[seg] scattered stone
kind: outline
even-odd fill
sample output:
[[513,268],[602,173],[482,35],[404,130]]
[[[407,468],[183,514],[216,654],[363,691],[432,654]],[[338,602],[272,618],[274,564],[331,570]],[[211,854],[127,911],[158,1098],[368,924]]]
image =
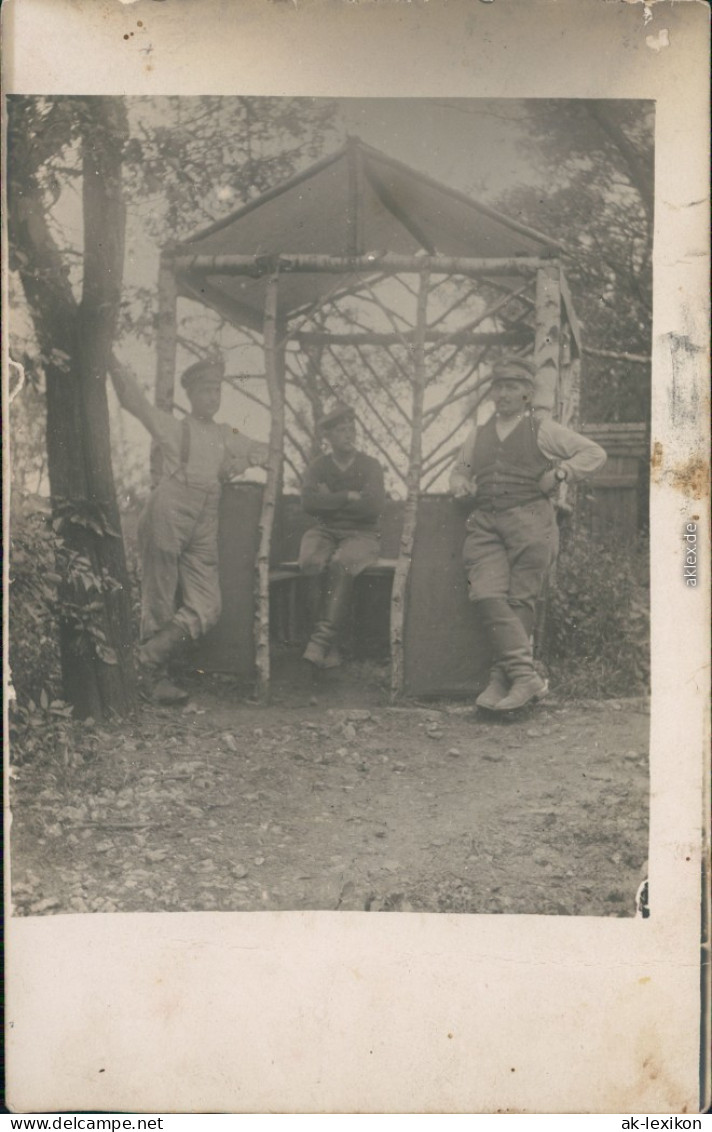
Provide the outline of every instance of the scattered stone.
[[446,752],[449,757],[458,758],[461,754],[460,749],[453,747]]
[[444,738],[444,732],[438,729],[427,729],[426,733],[428,737],[434,740],[440,740]]
[[346,716],[346,720],[351,723],[366,722],[372,719],[372,716],[370,711],[358,709],[353,709],[348,712]]
[[253,862],[256,866],[260,866],[264,864],[265,862],[265,858],[260,856],[254,858],[254,862]]
[[58,812],[58,817],[60,820],[64,820],[77,822],[85,819],[87,815],[87,810],[83,807],[66,806]]
[[641,757],[640,753],[636,751],[631,749],[624,752],[623,758],[629,761],[637,761]]
[[60,907],[60,900],[55,897],[50,898],[46,898],[35,902],[29,906],[29,912],[32,914],[41,914],[55,908]]
[[[229,732],[225,732],[220,736],[221,742],[231,751],[236,753],[239,749],[238,744],[233,734]],[[259,730],[261,734],[261,729],[256,729],[256,734]]]
[[239,880],[247,877],[249,872],[248,868],[241,864],[234,864],[231,870],[234,877]]
[[527,730],[526,735],[530,738],[537,738],[542,737],[544,733],[542,730],[536,728],[532,728]]
[[497,762],[502,761],[504,757],[502,753],[498,751],[491,751],[487,752],[483,752],[482,758],[488,761]]
[[351,741],[355,740],[357,733],[355,727],[350,723],[348,723],[343,726],[342,731],[342,735],[347,741]]

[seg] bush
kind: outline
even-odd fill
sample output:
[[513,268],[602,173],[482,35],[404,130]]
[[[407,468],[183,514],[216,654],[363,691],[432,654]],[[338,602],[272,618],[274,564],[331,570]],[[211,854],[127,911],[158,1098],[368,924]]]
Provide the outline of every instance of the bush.
[[61,689],[61,678],[56,611],[57,592],[56,553],[61,542],[51,526],[48,503],[31,497],[19,497],[17,503],[13,497],[10,526],[9,655],[12,682],[19,703],[26,705],[32,700],[38,705],[43,695],[49,701],[56,699]]
[[564,540],[550,591],[544,638],[544,657],[555,680],[557,691],[566,696],[612,697],[645,693],[649,690],[650,658],[649,564],[647,542],[639,537],[629,543],[596,539],[581,531]]

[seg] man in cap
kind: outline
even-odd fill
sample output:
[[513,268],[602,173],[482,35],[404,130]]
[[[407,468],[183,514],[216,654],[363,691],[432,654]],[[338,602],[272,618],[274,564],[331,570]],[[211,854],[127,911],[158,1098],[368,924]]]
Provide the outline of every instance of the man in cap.
[[481,707],[501,713],[521,708],[547,694],[547,684],[534,670],[532,641],[536,606],[548,570],[558,550],[558,531],[552,497],[563,482],[575,482],[595,473],[606,461],[605,451],[592,441],[546,417],[538,420],[531,410],[536,368],[529,359],[511,355],[500,360],[493,368],[490,392],[496,410],[482,427],[475,427],[463,446],[450,478],[454,497],[471,502],[474,507],[467,520],[463,555],[470,595],[488,640],[493,660],[488,685],[475,702]]
[[139,520],[139,545],[142,567],[140,647],[137,654],[155,701],[182,703],[188,696],[169,681],[164,669],[171,654],[185,640],[198,638],[217,622],[221,608],[218,572],[218,507],[222,483],[254,465],[262,465],[267,461],[268,446],[213,420],[221,405],[222,360],[200,361],[190,366],[180,377],[192,409],[182,420],[150,404],[128,369],[113,359],[110,372],[120,404],[143,423],[160,449],[161,476]]
[[353,410],[347,404],[339,403],[317,423],[320,434],[328,440],[331,450],[330,455],[322,455],[310,464],[305,473],[302,486],[302,507],[317,519],[317,524],[304,534],[300,549],[300,568],[305,575],[323,575],[321,602],[316,624],[303,657],[317,668],[333,667],[341,663],[335,643],[349,609],[354,577],[378,560],[380,545],[379,523],[385,501],[383,473],[378,461],[356,449],[355,420]]

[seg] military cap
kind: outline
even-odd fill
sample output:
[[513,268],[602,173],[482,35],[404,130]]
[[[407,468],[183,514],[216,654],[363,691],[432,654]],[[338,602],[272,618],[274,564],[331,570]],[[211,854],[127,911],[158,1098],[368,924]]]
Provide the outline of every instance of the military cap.
[[342,402],[337,402],[333,408],[318,421],[318,428],[322,431],[328,431],[345,420],[354,420],[355,416],[354,410],[348,405]]
[[181,376],[181,384],[188,393],[197,385],[207,380],[222,382],[224,374],[224,366],[221,359],[206,359],[197,362],[188,367]]
[[494,383],[505,380],[515,380],[534,385],[537,371],[536,364],[529,358],[513,355],[509,355],[499,359],[493,366],[490,379]]

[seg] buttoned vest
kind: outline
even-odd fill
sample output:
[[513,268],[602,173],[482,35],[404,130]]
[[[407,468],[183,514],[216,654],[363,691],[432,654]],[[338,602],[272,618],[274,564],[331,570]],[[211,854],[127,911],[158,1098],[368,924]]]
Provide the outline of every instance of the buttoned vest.
[[479,509],[496,511],[508,509],[543,499],[537,482],[543,474],[552,467],[552,463],[540,452],[537,441],[539,422],[528,412],[504,440],[498,438],[494,415],[477,432],[472,460],[472,470],[477,486],[475,507]]

